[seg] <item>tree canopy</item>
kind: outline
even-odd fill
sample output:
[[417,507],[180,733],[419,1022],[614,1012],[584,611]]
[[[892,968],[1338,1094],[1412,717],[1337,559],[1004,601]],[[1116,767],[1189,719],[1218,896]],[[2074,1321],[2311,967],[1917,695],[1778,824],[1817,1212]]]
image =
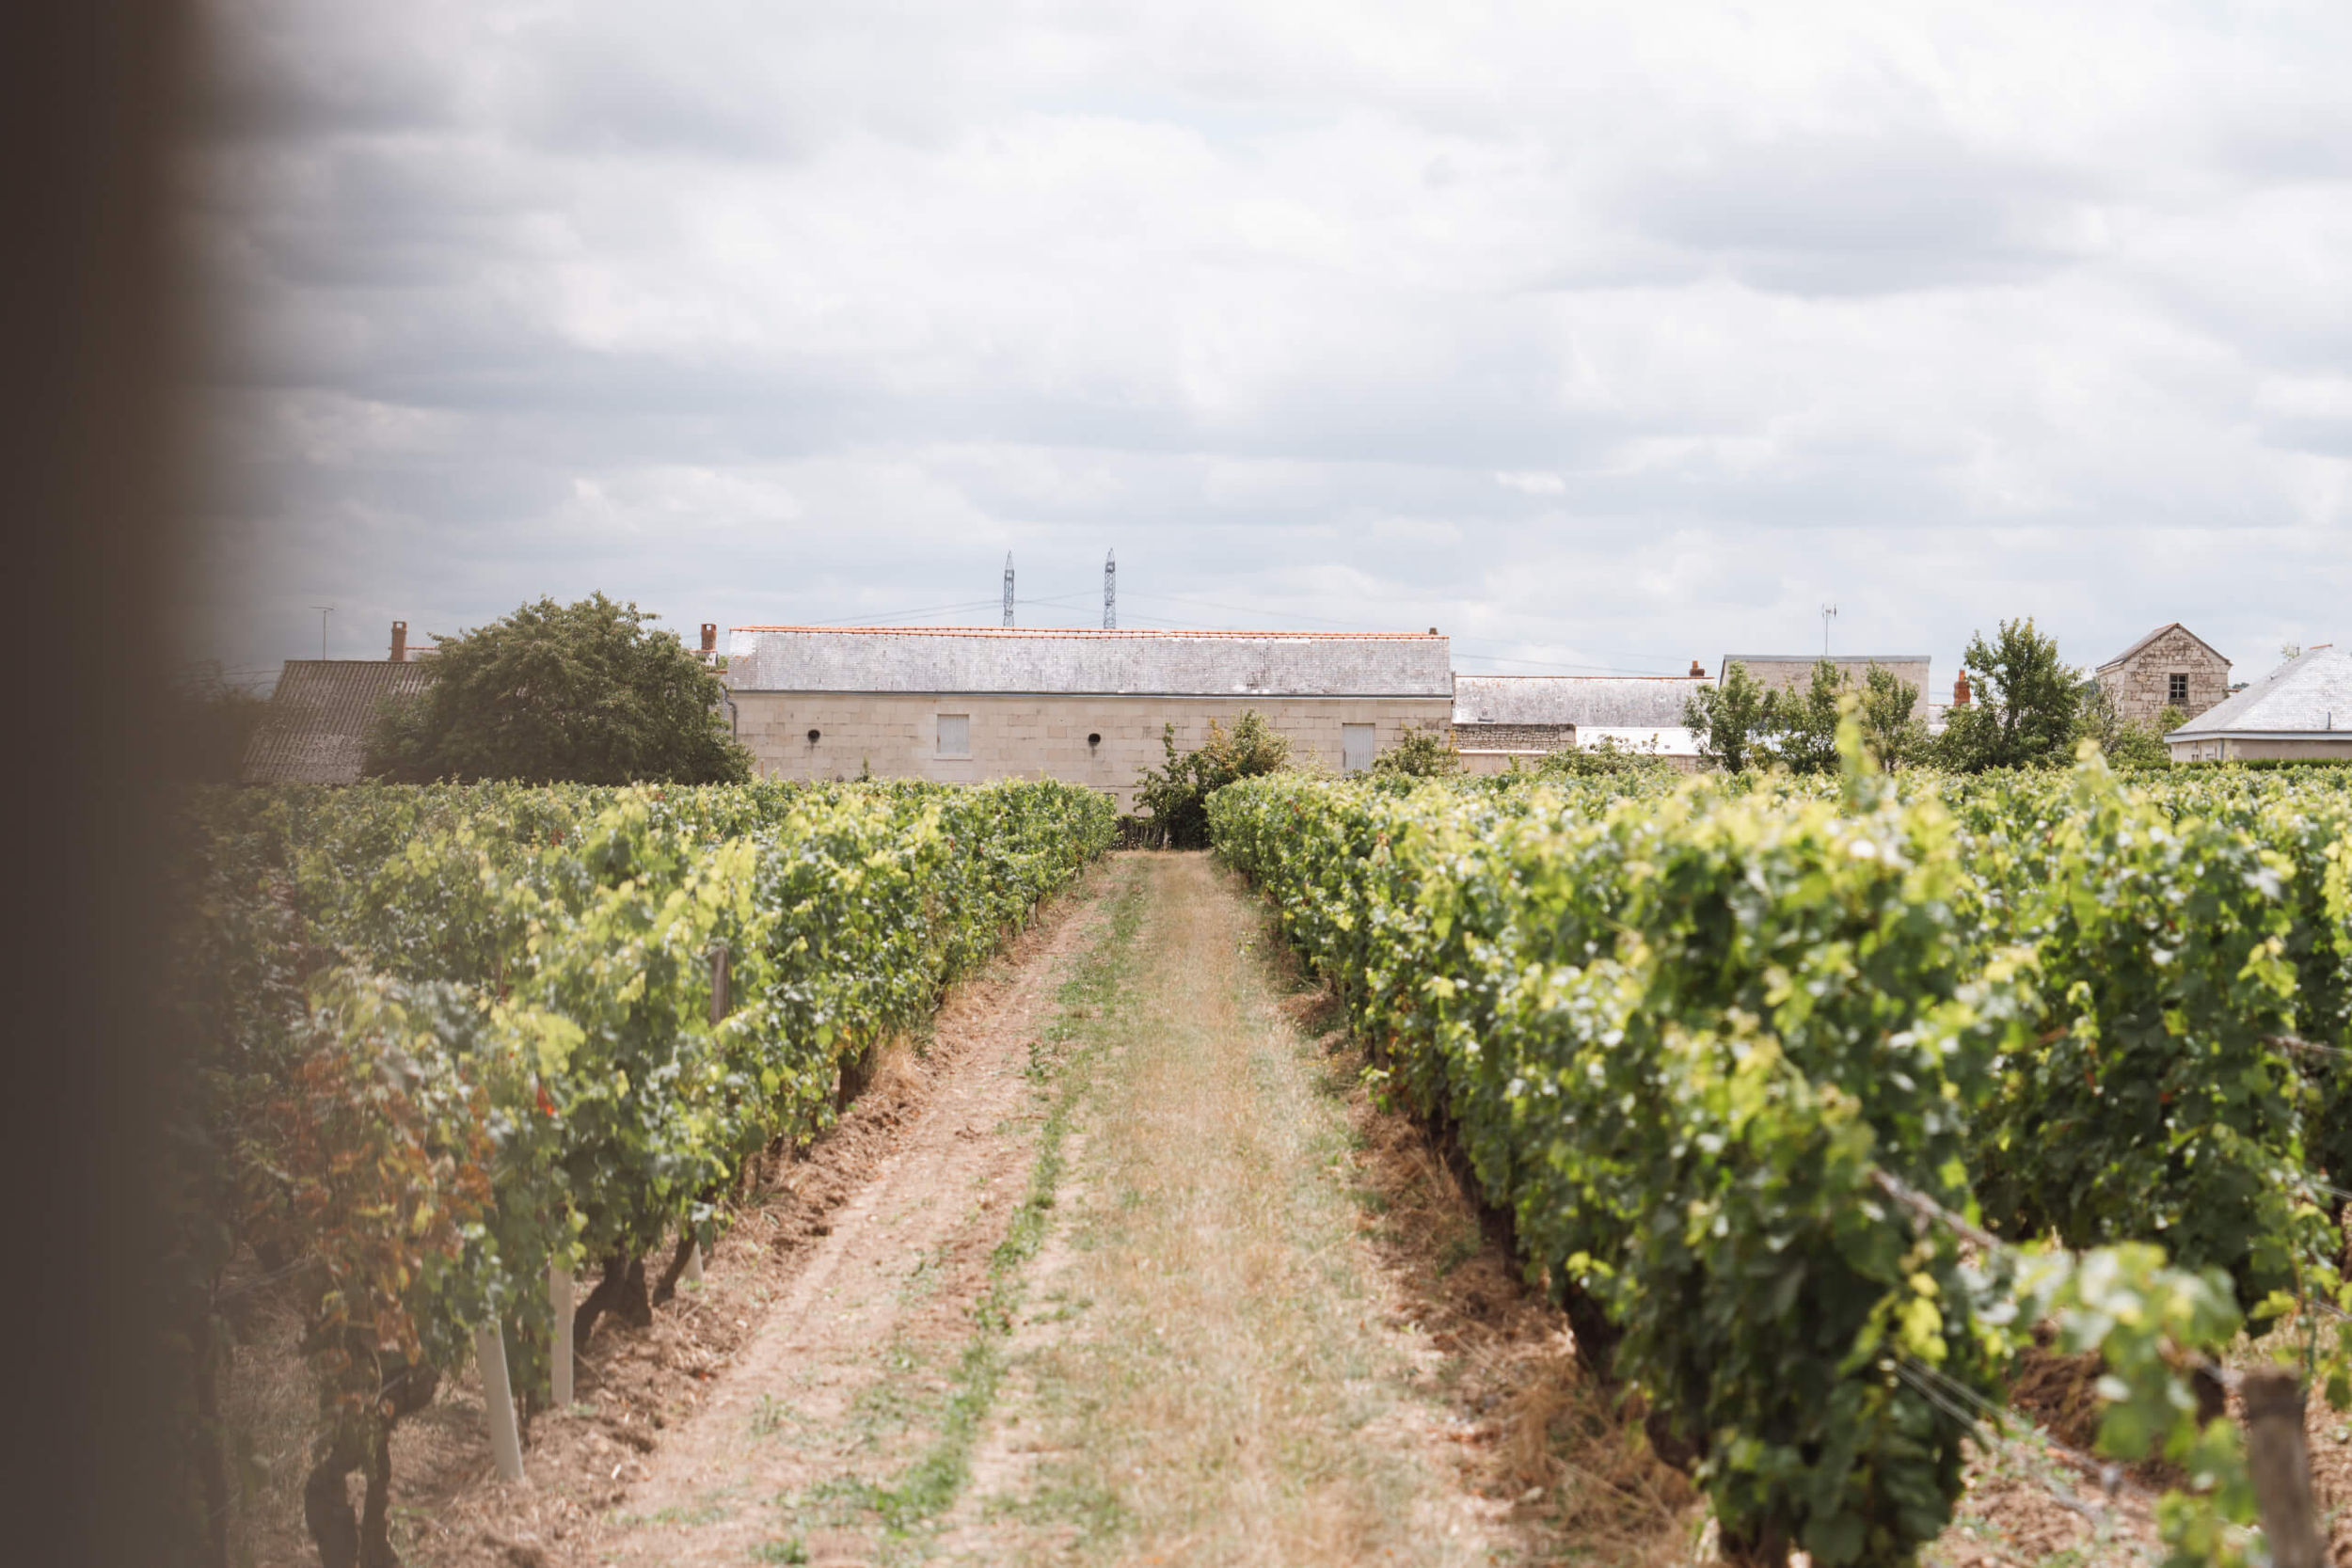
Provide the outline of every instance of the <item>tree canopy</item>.
[[1869,665],[1862,691],[1854,692],[1848,674],[1827,658],[1815,661],[1806,688],[1784,691],[1764,687],[1737,660],[1728,667],[1720,687],[1701,686],[1686,703],[1685,721],[1697,737],[1702,758],[1727,771],[1778,765],[1799,774],[1834,772],[1840,767],[1836,731],[1845,707],[1854,705],[1865,743],[1883,767],[1895,768],[1916,760],[1926,752],[1928,738],[1924,724],[1914,714],[1919,689],[1880,664]]
[[1949,712],[1938,748],[1938,761],[1956,770],[1974,771],[1997,768],[2066,766],[2073,761],[2085,698],[2083,674],[2061,662],[2055,640],[2039,634],[2031,618],[2001,622],[1998,638],[1988,643],[1980,632],[1974,634],[1963,657],[1963,667],[1976,674],[1979,702]]
[[1740,661],[1730,663],[1720,685],[1700,685],[1685,704],[1685,725],[1694,732],[1702,759],[1728,772],[1738,772],[1769,759],[1756,754],[1757,749],[1778,726],[1778,694],[1757,683]]
[[439,638],[433,681],[421,695],[387,707],[371,740],[369,771],[402,781],[507,779],[532,783],[739,782],[751,776],[751,755],[729,733],[721,681],[672,633],[651,629],[655,615],[598,594],[566,606],[544,597],[486,626]]

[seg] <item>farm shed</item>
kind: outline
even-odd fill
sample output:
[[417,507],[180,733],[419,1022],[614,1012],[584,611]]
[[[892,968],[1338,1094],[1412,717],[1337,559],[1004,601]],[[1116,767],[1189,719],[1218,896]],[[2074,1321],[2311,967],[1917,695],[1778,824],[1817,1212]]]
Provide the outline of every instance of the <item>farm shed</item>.
[[1522,767],[1552,752],[1610,743],[1626,750],[1655,752],[1694,767],[1698,748],[1684,721],[1686,703],[1705,680],[1696,677],[1486,676],[1460,675],[1454,681],[1453,736],[1470,772],[1503,772],[1516,759]]
[[431,664],[406,660],[287,659],[266,709],[247,747],[240,776],[245,784],[354,784],[362,778],[369,733],[384,703],[421,693],[432,678]]
[[1359,769],[1409,728],[1444,729],[1453,714],[1449,640],[1438,634],[931,627],[896,628],[743,626],[731,630],[726,677],[738,712],[738,733],[765,776],[809,780],[880,776],[969,782],[1006,777],[1049,777],[1100,787],[1129,810],[1139,772],[1163,762],[1162,726],[1173,724],[1180,751],[1200,746],[1213,720],[1228,727],[1251,709],[1292,741],[1294,757],[1336,772]]
[[[1913,716],[1925,723],[1930,718],[1930,689],[1931,656],[1925,654],[1830,656],[1827,660],[1858,691],[1864,689],[1870,666],[1882,666],[1917,690]],[[1725,655],[1719,668],[1719,679],[1735,663],[1743,665],[1753,679],[1767,689],[1803,693],[1810,689],[1814,667],[1823,655]]]

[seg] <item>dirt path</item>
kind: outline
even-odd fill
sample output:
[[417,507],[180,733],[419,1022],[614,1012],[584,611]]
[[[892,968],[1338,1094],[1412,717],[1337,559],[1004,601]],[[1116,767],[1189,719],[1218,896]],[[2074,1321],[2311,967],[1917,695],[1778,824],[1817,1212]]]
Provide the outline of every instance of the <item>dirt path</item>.
[[1145,862],[1152,893],[1136,958],[1110,1010],[1091,1025],[1103,1056],[1078,1121],[1087,1131],[1010,1347],[1010,1371],[969,1487],[936,1543],[946,1558],[969,1562],[1469,1563],[1499,1560],[1517,1544],[1507,1503],[1482,1497],[1469,1484],[1475,1432],[1440,1396],[1449,1356],[1431,1343],[1366,1236],[1345,1082],[1299,1034],[1263,958],[1263,921],[1205,856],[1154,856]]
[[1480,1563],[1517,1555],[1511,1507],[1472,1484],[1488,1457],[1441,1386],[1452,1357],[1431,1340],[1369,1236],[1346,1074],[1306,1040],[1265,955],[1263,914],[1202,855],[1120,856],[1097,900],[997,996],[991,1021],[866,1186],[834,1212],[831,1229],[682,1426],[667,1433],[620,1503],[565,1544],[565,1560],[629,1564],[971,1562]]
[[[1073,960],[1103,940],[1105,911],[1100,898],[1066,920],[978,1009],[941,1020],[940,1036],[953,1066],[862,1188],[836,1211],[798,1273],[683,1429],[668,1436],[623,1503],[568,1554],[578,1560],[636,1564],[775,1561],[867,1561],[870,1543],[855,1518],[882,1498],[873,1479],[916,1459],[956,1390],[958,1369],[997,1251],[1017,1213],[1050,1094],[1049,1026]],[[1135,876],[1113,871],[1112,904]],[[805,1528],[840,1514],[842,1528]]]

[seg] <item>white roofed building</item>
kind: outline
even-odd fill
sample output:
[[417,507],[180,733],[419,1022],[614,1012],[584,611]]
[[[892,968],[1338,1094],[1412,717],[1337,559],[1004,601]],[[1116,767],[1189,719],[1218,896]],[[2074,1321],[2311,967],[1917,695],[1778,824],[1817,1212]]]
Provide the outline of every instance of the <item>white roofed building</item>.
[[2324,644],[2306,651],[2164,736],[2174,762],[2352,758],[2352,651]]

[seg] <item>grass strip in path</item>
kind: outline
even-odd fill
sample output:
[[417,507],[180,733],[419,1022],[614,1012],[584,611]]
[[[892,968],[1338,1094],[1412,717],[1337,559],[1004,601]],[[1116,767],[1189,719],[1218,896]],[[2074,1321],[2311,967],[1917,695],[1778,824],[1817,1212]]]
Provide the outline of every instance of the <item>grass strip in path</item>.
[[1151,895],[1123,984],[1090,1026],[1105,1053],[1076,1115],[1085,1132],[1058,1227],[1026,1288],[1061,1305],[1017,1326],[999,1414],[973,1461],[976,1481],[938,1543],[950,1559],[974,1561],[1459,1564],[1498,1560],[1510,1545],[1496,1506],[1468,1492],[1451,1457],[1464,1433],[1431,1393],[1440,1355],[1396,1322],[1399,1305],[1361,1239],[1345,1097],[1287,1019],[1263,953],[1263,916],[1204,855],[1140,855]]
[[850,1500],[876,1516],[898,1546],[925,1534],[956,1500],[970,1478],[973,1446],[994,1400],[1005,1365],[1005,1341],[1025,1297],[1024,1265],[1036,1256],[1048,1231],[1064,1169],[1064,1154],[1074,1108],[1085,1093],[1107,1037],[1098,1022],[1130,980],[1147,883],[1132,874],[1112,903],[1108,932],[1083,958],[1057,995],[1058,1012],[1033,1051],[1031,1074],[1055,1085],[1026,1193],[991,1258],[988,1286],[971,1309],[975,1331],[961,1355],[931,1445],[892,1483],[878,1486],[854,1481],[830,1488],[828,1496]]

